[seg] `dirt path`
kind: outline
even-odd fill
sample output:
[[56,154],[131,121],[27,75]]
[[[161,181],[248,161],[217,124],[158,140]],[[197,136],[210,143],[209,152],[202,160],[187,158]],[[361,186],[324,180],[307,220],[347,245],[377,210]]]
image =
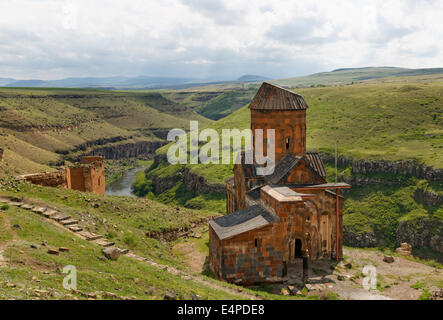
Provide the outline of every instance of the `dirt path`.
[[200,273],[204,270],[204,266],[206,261],[206,256],[200,253],[195,243],[187,241],[183,241],[185,242],[181,242],[174,246],[173,251],[178,251],[185,261],[184,261],[188,266],[191,271],[196,273]]
[[9,266],[9,261],[10,260],[5,257],[7,249],[10,247],[11,243],[13,243],[18,240],[17,239],[17,235],[15,231],[12,227],[9,219],[6,215],[2,215],[2,223],[1,227],[2,229],[7,231],[11,234],[13,239],[12,240],[8,240],[0,243],[0,267],[5,267]]

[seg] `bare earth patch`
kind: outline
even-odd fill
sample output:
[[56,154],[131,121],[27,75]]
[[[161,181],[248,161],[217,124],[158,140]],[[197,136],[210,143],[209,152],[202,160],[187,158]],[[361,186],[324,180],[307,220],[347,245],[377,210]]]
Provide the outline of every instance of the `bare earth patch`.
[[205,262],[207,257],[201,253],[197,248],[196,243],[189,241],[181,242],[174,246],[173,251],[177,253],[184,261],[188,266],[190,270],[197,273],[201,273],[204,269]]

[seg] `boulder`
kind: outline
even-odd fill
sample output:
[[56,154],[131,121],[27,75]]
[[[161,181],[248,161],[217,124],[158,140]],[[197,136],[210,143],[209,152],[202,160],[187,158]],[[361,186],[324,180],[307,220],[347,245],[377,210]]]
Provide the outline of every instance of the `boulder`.
[[395,257],[389,256],[384,256],[383,261],[387,263],[393,263],[395,261],[394,258]]
[[400,247],[396,249],[396,253],[406,256],[411,256],[412,254],[412,246],[409,244],[405,242],[403,243],[402,243]]
[[47,253],[53,255],[59,255],[59,251],[58,251],[54,249],[48,249]]
[[106,247],[102,249],[102,251],[103,255],[108,259],[113,260],[117,260],[119,257],[121,253],[120,249],[119,249],[115,247]]
[[166,291],[165,295],[164,296],[164,300],[177,300],[177,298],[176,294],[172,291]]

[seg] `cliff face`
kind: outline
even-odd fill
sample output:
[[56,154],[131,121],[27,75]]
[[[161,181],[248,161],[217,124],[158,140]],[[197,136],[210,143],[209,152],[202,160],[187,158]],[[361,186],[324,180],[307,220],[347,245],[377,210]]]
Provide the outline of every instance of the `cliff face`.
[[105,146],[97,148],[86,154],[88,155],[101,156],[107,159],[115,160],[134,157],[142,156],[148,159],[152,159],[154,156],[155,150],[164,145],[166,142],[155,141],[157,142],[144,141],[140,141],[142,142],[119,144],[120,145]]
[[416,189],[414,193],[414,200],[419,203],[421,203],[428,206],[435,206],[439,205],[443,203],[443,196],[437,194],[431,191],[429,191],[421,189]]
[[418,219],[410,220],[400,222],[396,234],[397,242],[400,243],[406,242],[410,244],[414,247],[428,247],[437,252],[443,253],[443,223],[436,218],[422,218]]
[[[184,181],[186,186],[187,190],[191,190],[196,195],[203,193],[215,193],[224,194],[225,190],[223,184],[212,184],[208,182],[202,177],[190,171],[188,167],[183,167],[175,176],[161,177],[154,176],[150,177],[155,185],[155,189],[156,193],[161,193],[173,187],[177,181]],[[154,164],[159,165],[161,162],[166,160],[166,155],[155,155],[154,160]]]
[[[339,156],[337,159],[338,166],[351,167],[354,174],[366,174],[383,173],[407,176],[411,176],[427,180],[431,182],[443,180],[443,169],[436,169],[431,166],[427,166],[414,160],[391,161],[383,160],[356,160],[343,156]],[[329,154],[321,153],[322,161],[333,164],[335,160],[333,156]]]

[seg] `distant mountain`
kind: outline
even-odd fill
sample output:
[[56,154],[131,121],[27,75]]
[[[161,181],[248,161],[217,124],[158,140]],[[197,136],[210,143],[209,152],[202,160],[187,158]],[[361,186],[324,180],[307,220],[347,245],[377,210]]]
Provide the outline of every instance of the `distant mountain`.
[[9,78],[0,78],[0,86],[4,86],[8,84],[9,83],[16,81],[15,79]]
[[279,85],[291,87],[304,87],[320,85],[337,85],[389,77],[419,76],[422,75],[443,74],[443,68],[411,69],[392,67],[364,67],[362,68],[346,68],[336,69],[330,72],[324,72],[300,77],[272,80],[266,77],[258,75],[244,75],[235,80],[218,81],[213,79],[203,79],[172,77],[160,77],[148,76],[126,77],[122,76],[106,77],[73,77],[56,80],[18,80],[10,78],[0,78],[0,86],[13,87],[39,87],[62,88],[85,88],[108,89],[181,89],[211,85],[218,85],[222,86],[239,82],[247,82],[256,83],[267,81]]
[[306,76],[274,80],[270,82],[280,85],[293,86],[291,87],[299,86],[303,87],[319,85],[333,85],[346,84],[354,82],[359,82],[368,80],[385,78],[390,77],[418,76],[422,75],[443,74],[443,68],[412,69],[392,67],[365,67],[361,68],[342,68],[327,72],[318,73]]
[[244,75],[240,77],[236,80],[243,82],[256,82],[269,80],[271,78],[263,77],[265,76],[255,75]]
[[114,77],[74,77],[57,80],[24,80],[6,79],[0,82],[0,85],[10,87],[50,87],[57,88],[61,87],[66,88],[100,88],[123,89],[140,89],[161,88],[177,86],[198,82],[198,80],[187,78],[149,77],[145,76],[131,77],[125,77],[118,76]]

